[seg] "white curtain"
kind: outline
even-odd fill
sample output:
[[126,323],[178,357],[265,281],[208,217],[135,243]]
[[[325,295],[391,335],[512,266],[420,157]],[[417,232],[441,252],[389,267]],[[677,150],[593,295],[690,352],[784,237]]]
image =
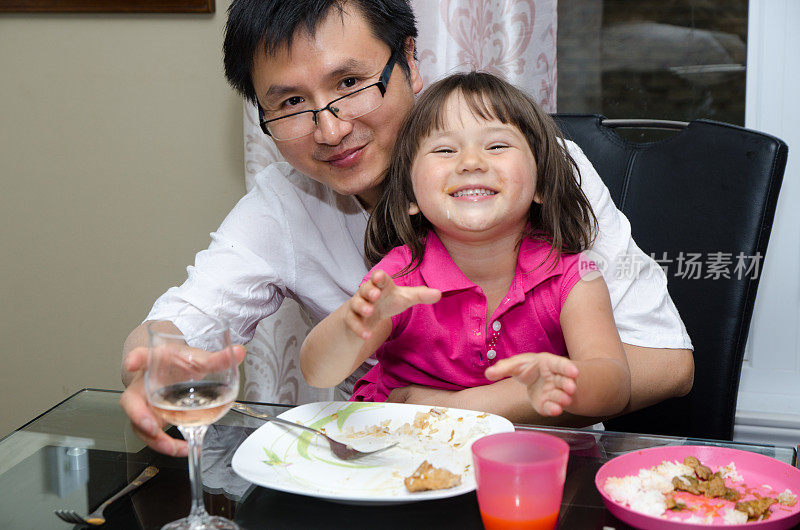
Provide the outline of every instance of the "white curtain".
[[[456,71],[478,69],[499,75],[526,91],[548,112],[556,112],[556,66],[557,0],[412,0],[419,27],[417,53],[420,70],[425,85]],[[244,365],[243,399],[297,404],[331,398],[332,393],[307,386],[299,372],[298,349],[312,324],[296,303],[287,299],[277,312],[260,323],[253,340],[248,346],[248,355]],[[252,187],[254,175],[271,163],[282,159],[274,144],[258,127],[256,108],[244,102],[244,129],[246,184],[248,190]]]
[[556,112],[556,0],[414,0],[414,5],[420,33],[417,44],[418,58],[425,85],[456,71],[477,69],[493,73],[502,77],[528,92],[548,112]]

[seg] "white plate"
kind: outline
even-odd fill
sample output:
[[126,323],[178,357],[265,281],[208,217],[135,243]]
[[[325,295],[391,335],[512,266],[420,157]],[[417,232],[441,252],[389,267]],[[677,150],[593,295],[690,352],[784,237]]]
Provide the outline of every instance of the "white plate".
[[[410,502],[450,497],[473,491],[475,487],[470,444],[486,434],[514,431],[512,423],[500,416],[458,409],[435,408],[443,414],[429,414],[429,424],[423,428],[412,428],[410,435],[395,432],[405,424],[414,425],[416,413],[430,413],[432,406],[386,403],[348,402],[319,402],[303,405],[282,413],[279,417],[319,429],[323,427],[327,434],[360,450],[378,449],[399,440],[400,445],[379,454],[345,462],[333,456],[326,441],[313,434],[267,422],[254,432],[239,446],[232,460],[233,470],[246,480],[267,488],[352,504],[384,504]],[[435,466],[461,475],[461,485],[449,489],[411,493],[405,489],[403,479],[411,474],[425,459]],[[367,428],[384,425],[383,432],[364,433]]]

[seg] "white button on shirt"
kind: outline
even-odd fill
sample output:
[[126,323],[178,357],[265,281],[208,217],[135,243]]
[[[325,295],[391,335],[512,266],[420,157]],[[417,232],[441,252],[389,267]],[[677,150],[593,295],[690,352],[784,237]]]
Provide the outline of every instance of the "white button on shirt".
[[498,320],[494,321],[492,325],[492,329],[495,331],[499,331],[501,328],[501,324]]
[[489,360],[493,360],[496,356],[496,351],[492,349],[487,352],[486,356]]

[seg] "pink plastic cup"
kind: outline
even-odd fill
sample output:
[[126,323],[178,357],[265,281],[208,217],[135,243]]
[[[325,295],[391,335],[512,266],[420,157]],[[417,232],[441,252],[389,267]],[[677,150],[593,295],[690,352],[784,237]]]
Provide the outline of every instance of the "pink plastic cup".
[[487,530],[551,530],[556,526],[566,475],[566,470],[569,454],[569,445],[558,437],[535,432],[520,431],[488,435],[476,441],[472,446],[473,461],[477,485],[477,495],[483,523]]

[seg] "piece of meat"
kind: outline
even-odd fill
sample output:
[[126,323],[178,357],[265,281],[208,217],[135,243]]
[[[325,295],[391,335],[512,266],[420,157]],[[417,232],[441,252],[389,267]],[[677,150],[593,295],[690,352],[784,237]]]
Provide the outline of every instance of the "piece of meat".
[[694,471],[698,478],[702,480],[709,480],[712,474],[712,472],[710,468],[701,464],[697,458],[693,456],[686,456],[683,463]]
[[665,500],[666,508],[669,510],[674,510],[677,505],[677,504],[672,493],[673,492],[670,492],[665,494]]
[[727,487],[721,473],[717,472],[712,474],[710,468],[703,466],[696,457],[688,456],[684,460],[684,464],[693,469],[697,475],[697,478],[691,475],[685,475],[678,477],[674,477],[672,483],[676,490],[681,491],[685,491],[697,495],[702,495],[709,498],[720,498],[734,502],[740,500],[740,495],[738,491],[732,488]]
[[776,498],[768,497],[764,497],[762,498],[748,501],[738,502],[735,505],[735,510],[746,513],[748,517],[748,521],[764,519],[768,518],[770,513],[769,509],[771,505],[777,502]]
[[734,502],[739,500],[740,496],[739,492],[734,489],[727,487],[720,473],[715,473],[705,482],[700,482],[698,486],[705,496],[711,498],[722,498],[726,500]]
[[699,486],[705,495],[707,497],[712,498],[721,497],[725,492],[725,484],[723,479],[718,475],[713,475],[710,479],[705,482],[701,482]]
[[683,491],[697,495],[701,495],[704,493],[700,488],[700,484],[697,478],[691,475],[673,476],[672,483],[677,491]]
[[725,500],[733,502],[737,502],[741,497],[740,492],[733,488],[725,487],[723,494],[719,497]]
[[675,499],[673,494],[674,493],[670,492],[665,494],[665,498],[666,506],[668,510],[677,511],[682,511],[688,509],[687,505],[683,502]]
[[404,479],[405,488],[410,492],[433,490],[448,489],[461,484],[461,476],[453,473],[447,470],[434,467],[426,460],[408,477]]

